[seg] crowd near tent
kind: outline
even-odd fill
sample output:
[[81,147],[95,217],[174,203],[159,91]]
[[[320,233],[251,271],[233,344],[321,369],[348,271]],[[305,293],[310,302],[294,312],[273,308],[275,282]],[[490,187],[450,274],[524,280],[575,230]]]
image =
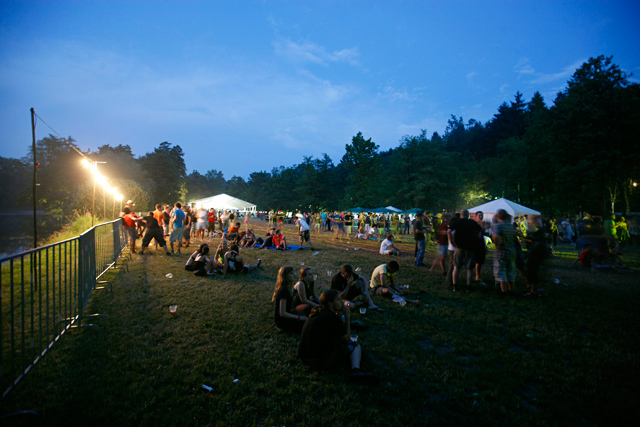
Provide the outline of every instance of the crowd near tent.
[[224,210],[236,210],[242,212],[256,213],[256,205],[223,193],[218,195],[206,198],[195,200],[188,203],[191,207],[202,207],[208,210],[212,208],[217,211]]
[[503,209],[515,219],[520,215],[540,215],[540,212],[524,206],[504,198],[500,198],[478,206],[469,209],[469,213],[483,212],[485,221],[491,221],[492,217],[496,214],[499,209]]

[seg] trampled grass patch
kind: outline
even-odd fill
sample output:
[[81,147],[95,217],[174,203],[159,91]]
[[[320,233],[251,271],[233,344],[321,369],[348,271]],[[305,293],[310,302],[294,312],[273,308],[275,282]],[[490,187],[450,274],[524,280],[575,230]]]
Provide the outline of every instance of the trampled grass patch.
[[[310,249],[288,253],[252,250],[242,251],[250,263],[263,259],[263,267],[247,276],[199,278],[182,269],[188,254],[167,258],[161,250],[133,256],[128,270],[114,275],[114,293],[94,293],[87,312],[109,315],[93,321],[101,327],[69,333],[2,404],[2,413],[27,409],[36,410],[45,425],[288,425],[457,425],[475,423],[486,425],[588,425],[629,422],[638,416],[639,357],[638,272],[591,272],[571,266],[576,251],[561,244],[557,258],[547,260],[540,279],[547,294],[544,298],[500,297],[494,291],[489,256],[482,275],[487,287],[475,285],[472,293],[450,292],[441,275],[413,267],[411,242],[401,243],[399,282],[410,285],[409,294],[422,297],[420,305],[399,306],[388,300],[376,300],[385,312],[352,315],[367,324],[368,330],[355,331],[364,349],[363,368],[382,377],[378,386],[353,385],[345,381],[345,372],[321,373],[310,370],[297,359],[297,337],[279,332],[274,328],[272,295],[278,269],[283,265],[313,267],[321,289],[330,286],[327,271],[337,272],[341,263],[350,262],[369,277],[374,267],[389,259],[376,253],[377,242],[333,242],[330,234],[312,235],[316,256]],[[628,266],[639,268],[639,250],[631,247],[624,259]],[[177,315],[171,316],[168,306],[178,304]],[[524,282],[517,281],[518,294],[524,293]],[[427,254],[428,265],[435,255],[433,251]],[[202,389],[203,383],[215,389],[211,392]]]

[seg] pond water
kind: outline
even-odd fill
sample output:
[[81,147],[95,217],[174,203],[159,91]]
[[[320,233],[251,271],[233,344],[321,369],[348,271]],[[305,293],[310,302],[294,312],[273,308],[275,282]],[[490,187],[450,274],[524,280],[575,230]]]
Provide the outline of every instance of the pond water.
[[[4,212],[0,213],[0,219],[2,226],[0,226],[0,258],[22,252],[34,248],[34,232],[33,211],[15,211],[13,212]],[[42,212],[38,212],[37,217],[37,232],[39,241],[49,238],[53,233],[61,229],[64,225],[63,221],[58,221]]]

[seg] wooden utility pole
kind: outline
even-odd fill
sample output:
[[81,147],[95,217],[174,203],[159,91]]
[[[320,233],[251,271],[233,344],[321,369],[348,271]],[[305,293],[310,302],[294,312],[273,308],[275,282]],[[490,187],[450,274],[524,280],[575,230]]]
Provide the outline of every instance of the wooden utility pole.
[[37,234],[37,173],[37,169],[39,165],[37,161],[36,154],[36,147],[35,124],[35,112],[33,108],[31,108],[32,138],[33,164],[34,165],[33,172],[33,210],[34,232],[34,248],[36,248],[38,243]]

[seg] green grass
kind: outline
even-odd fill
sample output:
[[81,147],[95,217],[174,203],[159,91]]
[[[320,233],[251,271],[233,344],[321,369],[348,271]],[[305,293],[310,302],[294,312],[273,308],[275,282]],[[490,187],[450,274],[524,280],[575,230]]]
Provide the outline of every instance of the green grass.
[[[128,261],[130,272],[114,275],[114,293],[93,293],[87,313],[107,313],[108,317],[93,321],[101,327],[68,333],[0,406],[2,413],[28,409],[37,410],[44,425],[288,425],[514,425],[572,425],[627,424],[638,417],[640,335],[638,273],[590,272],[580,267],[569,268],[576,254],[566,245],[557,251],[559,258],[548,260],[540,276],[547,294],[546,298],[498,297],[493,290],[489,256],[482,276],[489,286],[470,293],[453,293],[444,287],[442,276],[413,268],[411,241],[399,245],[407,251],[400,257],[400,283],[410,285],[411,294],[422,296],[422,305],[401,307],[388,300],[376,300],[386,312],[352,316],[367,323],[369,330],[357,332],[364,351],[363,368],[379,375],[383,381],[375,387],[348,384],[343,372],[328,374],[311,371],[297,360],[297,337],[275,331],[271,295],[280,265],[311,266],[318,275],[320,288],[328,288],[327,270],[337,271],[341,263],[350,262],[367,274],[388,258],[376,254],[376,242],[333,242],[328,234],[313,236],[317,257],[309,250],[286,253],[271,251],[242,251],[250,263],[262,257],[264,267],[248,276],[198,278],[182,269],[188,254],[167,258],[160,249]],[[632,247],[624,261],[633,268],[640,269],[640,253]],[[178,304],[177,316],[169,315],[168,305]],[[516,289],[522,294],[525,285],[519,278]],[[201,389],[202,383],[214,388],[213,393]],[[569,286],[553,284],[557,276]],[[427,253],[429,265],[435,252]]]

